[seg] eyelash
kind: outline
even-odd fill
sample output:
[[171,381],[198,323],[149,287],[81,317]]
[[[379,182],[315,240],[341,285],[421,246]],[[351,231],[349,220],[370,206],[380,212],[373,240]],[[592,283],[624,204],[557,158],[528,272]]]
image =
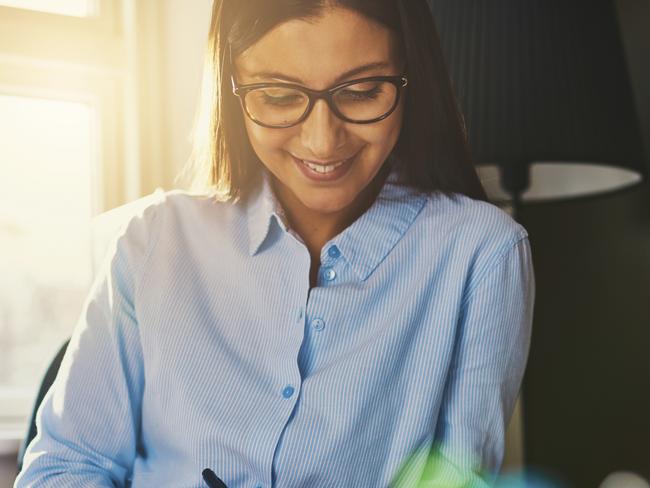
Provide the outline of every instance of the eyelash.
[[286,105],[287,103],[287,99],[297,98],[297,96],[292,96],[276,97],[268,96],[267,94],[263,93],[263,97],[264,103],[267,103],[271,105]]
[[[381,92],[380,87],[376,87],[371,90],[365,91],[361,91],[357,92],[352,90],[348,90],[347,92],[342,92],[355,97],[351,100],[358,101],[371,100],[375,100]],[[262,93],[264,101],[264,103],[267,103],[271,105],[285,105],[291,103],[288,99],[296,98],[296,96],[284,97],[274,97],[270,96],[265,93]]]
[[350,94],[354,96],[365,97],[363,98],[370,99],[376,99],[377,97],[381,92],[381,91],[380,87],[376,87],[372,89],[367,91],[361,91],[357,92],[352,90],[347,92]]

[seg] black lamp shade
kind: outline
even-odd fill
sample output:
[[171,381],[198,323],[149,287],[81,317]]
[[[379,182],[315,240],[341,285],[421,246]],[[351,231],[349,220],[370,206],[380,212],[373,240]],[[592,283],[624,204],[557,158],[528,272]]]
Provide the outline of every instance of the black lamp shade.
[[640,180],[646,173],[642,141],[614,4],[609,0],[428,0],[433,12],[455,91],[466,120],[472,153],[478,165],[497,165],[524,176],[532,163],[576,163],[620,168]]

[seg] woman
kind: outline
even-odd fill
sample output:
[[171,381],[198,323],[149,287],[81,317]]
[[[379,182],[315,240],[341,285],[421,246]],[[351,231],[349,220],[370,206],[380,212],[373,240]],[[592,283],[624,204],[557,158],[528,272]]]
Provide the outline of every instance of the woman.
[[218,477],[229,487],[271,487],[483,486],[491,481],[502,461],[504,432],[519,388],[528,351],[534,288],[527,232],[487,200],[468,157],[462,125],[449,85],[430,12],[424,0],[248,0],[216,0],[213,11],[204,108],[205,137],[197,145],[197,159],[205,163],[213,189],[208,198],[178,191],[153,196],[119,236],[106,272],[98,279],[74,334],[57,380],[40,408],[37,439],[30,445],[17,486],[205,486],[201,472],[210,484]]

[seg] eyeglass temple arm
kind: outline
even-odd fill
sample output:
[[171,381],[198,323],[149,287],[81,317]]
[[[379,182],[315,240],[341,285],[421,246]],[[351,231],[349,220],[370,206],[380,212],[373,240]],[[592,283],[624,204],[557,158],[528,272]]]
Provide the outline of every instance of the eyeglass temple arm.
[[233,94],[237,95],[238,96],[236,83],[232,74],[231,77],[231,82]]

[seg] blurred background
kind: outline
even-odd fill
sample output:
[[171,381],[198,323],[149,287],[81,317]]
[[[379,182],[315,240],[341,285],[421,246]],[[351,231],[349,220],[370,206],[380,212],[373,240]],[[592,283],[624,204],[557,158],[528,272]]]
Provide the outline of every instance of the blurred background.
[[[96,216],[161,188],[168,189],[184,186],[176,178],[191,153],[190,137],[201,80],[202,57],[210,20],[211,0],[0,0],[0,307],[0,488],[12,485],[16,456],[44,370],[75,324],[112,226],[98,226]],[[525,482],[520,475],[523,467],[553,486],[582,487],[649,486],[624,474],[632,472],[650,479],[650,370],[647,359],[650,342],[650,188],[647,181],[628,191],[570,202],[553,201],[521,206],[516,215],[529,231],[535,262],[538,293],[530,361],[522,397],[509,428],[504,473],[518,473],[517,482],[536,487],[532,474]],[[614,2],[637,114],[646,156],[650,149],[650,0],[619,0]],[[585,10],[585,22],[589,22],[589,2],[579,2]]]
[[16,456],[45,369],[76,323],[96,267],[101,260],[110,231],[92,224],[95,216],[152,192],[155,188],[176,188],[175,177],[190,155],[190,135],[200,85],[203,53],[211,14],[211,0],[0,0],[0,172],[0,320],[0,488],[11,486],[16,467]]

